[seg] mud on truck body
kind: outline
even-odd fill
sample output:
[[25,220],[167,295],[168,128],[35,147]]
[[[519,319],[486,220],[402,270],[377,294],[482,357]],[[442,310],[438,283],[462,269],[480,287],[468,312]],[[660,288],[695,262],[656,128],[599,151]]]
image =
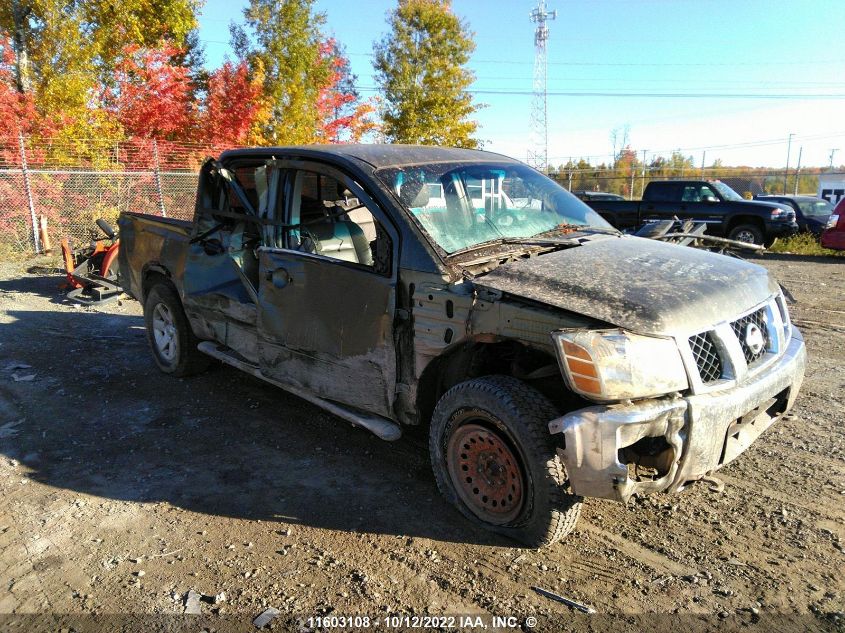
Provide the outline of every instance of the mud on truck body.
[[734,258],[621,234],[587,206],[543,175],[508,157],[479,151],[409,146],[335,146],[233,150],[205,163],[201,171],[193,223],[127,212],[120,217],[120,263],[127,291],[143,303],[149,343],[159,369],[180,376],[202,371],[213,357],[296,394],[387,440],[399,439],[404,425],[428,425],[431,463],[440,492],[471,521],[535,547],[555,542],[574,527],[585,495],[626,501],[635,493],[675,492],[731,461],[793,405],[803,377],[806,350],[776,281],[762,267]]

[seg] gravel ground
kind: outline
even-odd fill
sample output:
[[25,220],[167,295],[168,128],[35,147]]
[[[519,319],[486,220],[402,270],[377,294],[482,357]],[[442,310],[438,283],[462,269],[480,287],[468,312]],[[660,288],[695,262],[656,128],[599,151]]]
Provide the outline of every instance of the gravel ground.
[[[218,367],[194,379],[173,379],[157,372],[147,348],[139,304],[129,299],[97,310],[68,304],[46,262],[0,264],[0,630],[76,630],[112,630],[141,622],[143,630],[256,630],[251,621],[269,607],[279,610],[268,630],[365,630],[364,619],[342,628],[330,616],[370,617],[370,629],[413,628],[414,620],[384,621],[385,615],[473,616],[471,620],[417,623],[479,631],[481,621],[491,630],[567,630],[722,629],[754,626],[776,631],[842,629],[845,616],[845,369],[845,261],[769,255],[762,261],[798,299],[791,312],[807,341],[811,364],[793,415],[766,432],[742,457],[719,472],[725,490],[700,482],[677,495],[637,498],[627,505],[588,499],[577,530],[553,548],[533,552],[474,528],[439,497],[428,462],[425,437],[414,432],[392,445],[232,368]],[[530,590],[537,585],[594,608],[598,615],[583,616]],[[192,606],[202,614],[190,620],[183,615],[189,590],[202,596]],[[494,627],[492,616],[515,618]]]

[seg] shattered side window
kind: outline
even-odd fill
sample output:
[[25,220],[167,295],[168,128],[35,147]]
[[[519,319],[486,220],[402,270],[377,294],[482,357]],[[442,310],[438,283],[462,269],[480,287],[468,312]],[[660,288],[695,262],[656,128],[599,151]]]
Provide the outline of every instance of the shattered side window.
[[[253,210],[257,210],[259,205],[256,181],[256,167],[252,166],[246,166],[237,168],[233,170],[234,175],[238,182]],[[247,211],[243,203],[231,188],[229,190],[229,199],[230,209],[234,212],[246,213]],[[259,169],[264,169],[262,165]]]
[[216,214],[217,211],[228,214],[249,215],[255,214],[259,217],[269,217],[270,196],[272,192],[269,180],[274,171],[263,163],[253,163],[249,165],[242,165],[227,169],[209,168],[203,175],[203,189],[201,197],[202,204],[197,217],[197,229],[200,234],[212,229],[216,229],[227,235],[236,230],[253,240],[259,235],[260,229],[256,222],[247,220],[248,227],[242,227],[243,221],[234,217]]

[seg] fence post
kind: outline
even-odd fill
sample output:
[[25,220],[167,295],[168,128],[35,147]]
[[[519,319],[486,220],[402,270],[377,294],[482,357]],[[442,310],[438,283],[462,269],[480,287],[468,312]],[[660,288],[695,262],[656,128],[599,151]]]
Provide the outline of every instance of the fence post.
[[159,156],[157,141],[157,139],[153,139],[154,167],[155,178],[157,193],[159,200],[159,206],[162,217],[167,217],[163,197],[163,193],[161,180]]
[[30,216],[34,249],[36,254],[41,253],[41,245],[38,231],[38,227],[31,187],[29,179],[26,156],[24,137],[23,133],[19,133],[19,142],[22,176],[23,174],[24,187],[27,198]]

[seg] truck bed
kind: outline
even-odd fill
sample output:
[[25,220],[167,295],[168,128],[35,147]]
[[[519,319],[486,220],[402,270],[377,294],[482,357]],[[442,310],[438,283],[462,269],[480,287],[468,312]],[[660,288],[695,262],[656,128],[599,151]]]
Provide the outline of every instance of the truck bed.
[[[152,269],[159,267],[163,270],[182,273],[188,245],[193,228],[193,221],[169,218],[148,214],[126,212],[121,214],[118,223],[121,241],[120,258],[121,270],[123,274],[122,284],[125,292],[138,299],[142,297],[144,275]],[[181,284],[181,274],[173,274],[173,280],[178,288]]]

